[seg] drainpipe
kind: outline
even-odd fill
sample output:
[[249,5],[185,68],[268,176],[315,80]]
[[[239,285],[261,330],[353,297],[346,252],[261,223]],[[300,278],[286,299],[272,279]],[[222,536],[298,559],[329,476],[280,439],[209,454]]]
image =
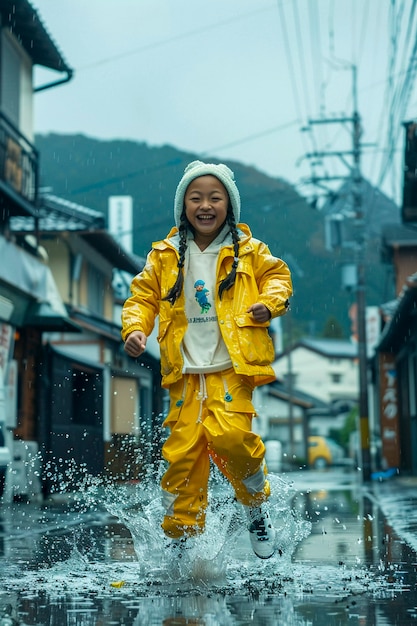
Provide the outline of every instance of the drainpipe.
[[111,399],[111,376],[110,367],[107,363],[103,371],[103,443],[108,444],[112,440],[111,431],[111,413],[110,409]]
[[50,82],[35,88],[34,89],[33,91],[34,93],[49,89],[60,85],[69,82],[72,78],[75,72],[71,69],[67,68],[65,71],[67,72],[67,76],[65,78],[59,79],[55,81]]

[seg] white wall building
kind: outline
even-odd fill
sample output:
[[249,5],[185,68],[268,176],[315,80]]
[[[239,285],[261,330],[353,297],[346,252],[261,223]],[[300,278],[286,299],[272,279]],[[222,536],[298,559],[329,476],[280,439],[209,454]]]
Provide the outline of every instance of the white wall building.
[[303,339],[286,351],[274,362],[273,367],[277,378],[287,381],[291,378],[292,387],[333,405],[337,402],[342,401],[357,402],[359,391],[358,356],[357,345],[351,341],[336,339]]

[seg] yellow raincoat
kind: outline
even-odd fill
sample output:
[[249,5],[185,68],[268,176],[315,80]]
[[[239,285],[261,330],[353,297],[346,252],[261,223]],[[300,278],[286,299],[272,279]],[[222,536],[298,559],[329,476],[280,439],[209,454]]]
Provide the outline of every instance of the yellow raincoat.
[[251,400],[254,386],[274,381],[275,377],[271,364],[274,357],[274,347],[268,331],[269,322],[257,323],[247,309],[256,302],[264,303],[273,318],[286,312],[292,287],[289,269],[283,261],[273,256],[266,245],[253,237],[247,224],[239,224],[239,259],[235,284],[218,299],[217,287],[230,271],[234,256],[233,245],[221,247],[217,263],[217,285],[215,297],[215,307],[222,336],[230,355],[233,367],[225,371],[207,374],[183,374],[182,342],[187,328],[184,291],[174,304],[162,300],[174,283],[178,272],[178,230],[173,228],[166,239],[154,243],[143,271],[132,280],[132,295],[125,303],[122,314],[122,336],[124,341],[131,332],[139,329],[148,337],[159,314],[158,340],[160,345],[162,385],[170,389],[170,410],[164,424],[171,430],[161,452],[170,465],[161,481],[165,513],[163,528],[167,535],[173,538],[200,532],[204,529],[210,457],[232,484],[238,501],[247,506],[258,505],[269,496],[269,485],[265,477],[267,471],[264,461],[265,447],[259,436],[251,430],[252,420],[256,413]]
[[[222,336],[230,355],[236,373],[254,377],[255,386],[276,380],[271,364],[274,358],[273,344],[268,332],[269,322],[262,323],[256,322],[251,314],[246,312],[249,306],[257,302],[263,303],[271,313],[271,318],[284,314],[287,308],[288,299],[292,294],[290,271],[284,261],[272,256],[267,246],[262,242],[252,237],[249,227],[244,224],[238,224],[241,237],[239,245],[239,260],[235,285],[224,293],[221,301],[216,292],[215,305]],[[162,385],[168,387],[181,378],[183,367],[181,344],[188,325],[185,313],[185,300],[183,292],[173,306],[167,301],[162,300],[174,283],[178,272],[178,251],[172,238],[178,231],[174,227],[166,239],[153,244],[143,271],[132,280],[132,295],[125,303],[122,315],[122,337],[124,341],[133,330],[141,330],[147,337],[152,332],[156,317],[159,313],[159,327],[158,340],[160,345]],[[217,287],[230,271],[234,256],[233,245],[222,247],[219,255],[217,269]]]

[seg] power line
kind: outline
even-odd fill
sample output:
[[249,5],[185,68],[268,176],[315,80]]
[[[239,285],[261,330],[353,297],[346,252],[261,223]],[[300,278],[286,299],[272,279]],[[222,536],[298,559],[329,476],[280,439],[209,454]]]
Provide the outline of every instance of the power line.
[[277,5],[280,18],[281,31],[287,60],[289,68],[289,74],[293,95],[294,102],[297,113],[298,119],[305,119],[302,112],[300,102],[300,98],[295,78],[295,73],[292,54],[288,36],[288,30],[285,13],[282,3],[278,0],[277,1]]
[[[382,163],[378,181],[378,186],[382,185],[389,170],[392,165],[392,157],[398,142],[398,133],[396,132],[406,111],[413,86],[415,81],[417,70],[417,40],[414,38],[414,44],[410,53],[405,74],[400,83],[396,85],[391,100],[389,111],[388,131],[386,147],[387,149],[386,156]],[[415,6],[415,0],[411,9],[410,15],[414,18]],[[409,19],[408,26],[411,23]],[[407,33],[410,32],[408,27]]]
[[[295,76],[293,57],[288,35],[288,27],[285,12],[283,7],[283,3],[277,0],[277,6],[282,37],[284,48],[289,70],[289,78],[292,90],[294,103],[297,115],[300,120],[307,120],[307,113],[302,110],[300,97]],[[303,134],[303,141],[306,148],[306,140]]]
[[[369,424],[369,412],[366,328],[366,291],[365,268],[365,251],[364,210],[361,186],[362,176],[360,168],[361,150],[361,137],[362,131],[360,118],[357,105],[357,67],[352,65],[353,75],[352,99],[353,103],[353,112],[350,117],[346,117],[310,120],[309,124],[352,124],[352,149],[346,153],[352,155],[352,164],[348,166],[352,189],[352,212],[353,224],[357,231],[354,243],[355,257],[355,265],[357,277],[356,290],[358,341],[359,378],[359,393],[358,400],[362,465],[362,477],[364,481],[370,481],[371,477],[370,437]],[[323,181],[329,181],[332,177],[325,176],[316,180],[319,184]]]
[[106,187],[110,185],[119,183],[136,177],[140,175],[144,176],[151,172],[162,170],[166,168],[179,165],[182,163],[189,162],[181,158],[177,157],[164,163],[153,166],[149,166],[145,167],[140,170],[136,170],[117,176],[100,180],[90,184],[72,190],[69,194],[74,195]]
[[303,40],[301,32],[300,19],[298,7],[298,0],[294,0],[292,5],[293,11],[293,16],[295,27],[296,39],[298,51],[299,64],[301,72],[301,83],[303,94],[305,104],[309,101],[308,94],[308,79],[306,66],[305,59],[306,61],[306,56],[304,52]]
[[228,148],[237,146],[247,142],[253,141],[260,138],[286,129],[301,123],[301,119],[295,119],[275,127],[247,136],[235,141],[215,147],[200,153],[201,156],[205,156],[212,153],[221,151]]
[[[170,160],[164,163],[128,172],[119,176],[115,176],[98,181],[75,189],[70,192],[73,195],[86,192],[122,182],[140,175],[144,176],[151,172],[162,170],[168,167],[177,166],[187,161],[179,157]],[[295,119],[278,126],[270,128],[223,145],[197,153],[202,157],[232,147],[255,140],[273,133],[282,131],[299,124],[299,120]]]
[[312,2],[308,2],[308,6],[310,30],[311,61],[313,68],[314,82],[316,86],[315,94],[317,101],[317,111],[320,111],[320,93],[316,90],[319,90],[322,83],[321,64],[321,56],[319,53],[321,50],[321,39],[320,22],[318,18],[318,8],[317,3]]
[[359,42],[358,55],[354,59],[355,64],[359,67],[360,60],[363,53],[365,43],[367,40],[367,35],[369,15],[370,2],[364,2],[364,11],[362,17],[362,23],[360,33]]
[[253,11],[221,21],[190,31],[173,36],[166,39],[155,42],[124,52],[84,65],[77,69],[78,72],[98,67],[125,58],[151,50],[162,47],[166,45],[186,39],[217,28],[231,24],[236,24],[237,21],[245,20],[258,14],[273,10],[275,8],[271,6]]

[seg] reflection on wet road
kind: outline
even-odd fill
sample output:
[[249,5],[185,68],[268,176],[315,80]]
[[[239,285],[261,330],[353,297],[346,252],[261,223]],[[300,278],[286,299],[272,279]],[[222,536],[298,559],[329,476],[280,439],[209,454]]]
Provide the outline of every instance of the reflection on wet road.
[[260,626],[357,625],[396,626],[417,623],[416,556],[403,540],[397,537],[379,508],[375,497],[359,483],[356,474],[341,472],[297,473],[271,477],[273,491],[272,514],[283,553],[263,562],[252,555],[243,515],[224,484],[213,484],[207,532],[188,547],[182,561],[174,561],[163,546],[160,501],[157,487],[138,485],[107,488],[97,486],[70,497],[57,497],[45,506],[28,503],[2,504],[0,508],[0,626],[31,625],[106,626],[112,624],[142,626],[190,624],[212,626],[255,624]]

